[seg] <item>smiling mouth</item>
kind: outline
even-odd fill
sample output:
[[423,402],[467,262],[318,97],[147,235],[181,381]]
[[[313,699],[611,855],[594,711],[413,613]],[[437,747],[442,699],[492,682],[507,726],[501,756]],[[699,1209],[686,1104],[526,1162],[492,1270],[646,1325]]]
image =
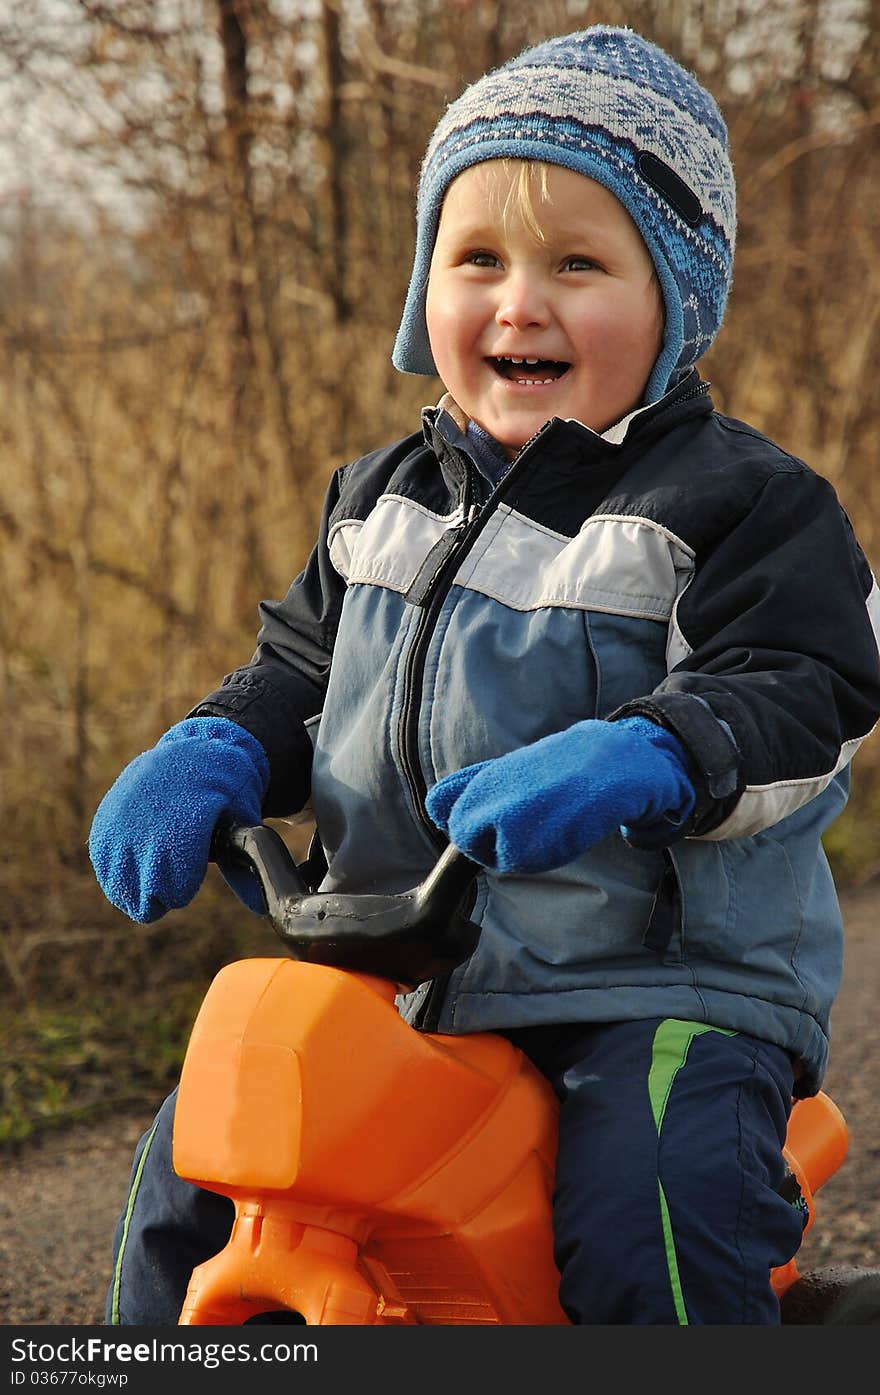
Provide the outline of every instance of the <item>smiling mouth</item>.
[[486,361],[499,376],[523,385],[538,386],[548,385],[556,382],[565,375],[571,366],[569,362],[531,358],[522,358],[511,356],[490,356]]

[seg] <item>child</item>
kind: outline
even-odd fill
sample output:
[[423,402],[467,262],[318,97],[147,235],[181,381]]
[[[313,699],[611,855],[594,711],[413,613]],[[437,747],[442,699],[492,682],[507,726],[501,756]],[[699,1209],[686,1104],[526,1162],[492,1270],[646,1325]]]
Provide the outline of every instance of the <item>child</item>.
[[[292,813],[311,798],[329,867],[324,889],[400,891],[421,879],[448,838],[484,866],[474,912],[483,936],[467,963],[409,995],[401,1009],[422,1030],[506,1032],[551,1079],[562,1106],[553,1222],[561,1301],[572,1323],[778,1323],[768,1272],[798,1250],[804,1210],[783,1197],[783,1143],[792,1098],[817,1092],[827,1063],[829,1011],[841,976],[843,929],[820,836],[845,803],[848,761],[880,715],[876,585],[830,485],[754,430],[716,413],[694,366],[719,330],[731,276],[736,202],[725,127],[712,98],[667,55],[628,30],[599,26],[543,43],[476,82],[442,116],[421,170],[415,264],[393,358],[400,371],[439,375],[448,391],[415,434],[343,468],[331,482],[317,546],[283,602],[265,603],[256,655],[124,771],[98,808],[89,846],[105,894],[138,922],[190,901],[205,875],[212,827],[224,812],[249,822]],[[169,1162],[173,1095],[138,1149],[129,1204],[118,1228],[110,1321],[175,1323],[191,1268],[226,1243],[231,1204],[176,1179]]]

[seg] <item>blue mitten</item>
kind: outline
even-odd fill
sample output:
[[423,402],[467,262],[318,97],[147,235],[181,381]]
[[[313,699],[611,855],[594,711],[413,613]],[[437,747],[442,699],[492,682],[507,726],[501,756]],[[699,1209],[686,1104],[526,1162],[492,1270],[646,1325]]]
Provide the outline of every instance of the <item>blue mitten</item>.
[[631,717],[612,722],[588,719],[495,759],[468,766],[443,778],[427,793],[426,806],[430,817],[460,850],[479,863],[503,873],[548,871],[565,864],[622,827],[647,847],[667,844],[692,810],[695,797],[685,749],[675,736],[645,717]]
[[[154,747],[139,755],[123,770],[96,810],[89,839],[89,851],[98,881],[109,901],[135,921],[148,924],[173,909],[187,905],[199,889],[207,872],[212,834],[218,819],[225,814],[252,826],[262,821],[262,802],[270,777],[268,757],[259,741],[234,721],[215,717],[195,717],[180,722],[163,735]],[[245,871],[220,866],[225,879],[248,908],[263,914],[264,902],[255,880]]]

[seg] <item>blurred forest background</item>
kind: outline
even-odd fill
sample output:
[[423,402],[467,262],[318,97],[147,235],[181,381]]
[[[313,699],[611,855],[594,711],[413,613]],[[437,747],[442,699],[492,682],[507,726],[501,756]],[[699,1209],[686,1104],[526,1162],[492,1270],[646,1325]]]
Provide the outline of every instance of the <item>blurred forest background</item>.
[[[174,1079],[193,1012],[217,967],[240,954],[277,952],[271,934],[228,895],[213,870],[193,908],[137,929],[104,902],[88,866],[86,839],[94,807],[119,770],[253,650],[258,599],[282,594],[309,550],[326,480],[338,464],[414,428],[420,407],[440,395],[437,382],[396,374],[389,357],[411,264],[415,184],[425,143],[441,110],[472,78],[541,38],[601,21],[628,24],[667,48],[710,86],[727,116],[740,192],[735,287],[721,339],[702,365],[720,409],[755,423],[834,482],[875,568],[880,564],[880,280],[878,150],[880,111],[880,0],[486,0],[0,0],[0,687],[6,719],[0,751],[0,1141],[15,1143],[40,1126],[161,1094]],[[841,885],[879,873],[880,758],[875,737],[857,755],[854,799],[827,839]]]

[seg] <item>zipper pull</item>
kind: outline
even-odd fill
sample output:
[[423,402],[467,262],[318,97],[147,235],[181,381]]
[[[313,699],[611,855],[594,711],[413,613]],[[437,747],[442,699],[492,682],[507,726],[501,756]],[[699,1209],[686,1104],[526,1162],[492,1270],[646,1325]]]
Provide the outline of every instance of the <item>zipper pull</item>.
[[420,607],[425,605],[449,558],[456,548],[462,536],[471,523],[473,504],[468,516],[458,524],[446,529],[435,545],[430,549],[405,595],[404,600],[409,604]]

